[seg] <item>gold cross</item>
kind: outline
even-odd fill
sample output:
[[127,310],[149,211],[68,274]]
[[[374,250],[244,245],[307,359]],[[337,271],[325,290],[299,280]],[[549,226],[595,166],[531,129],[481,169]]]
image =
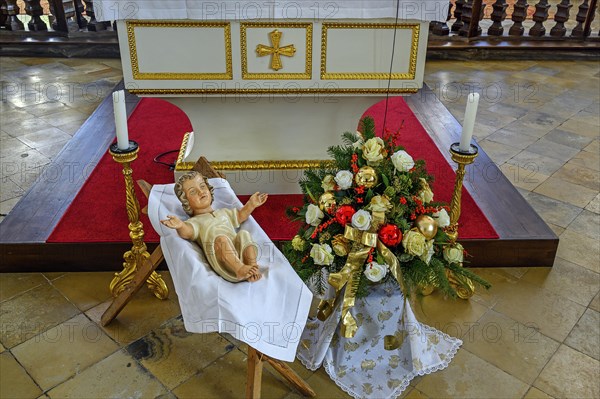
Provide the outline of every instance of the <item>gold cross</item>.
[[271,43],[271,47],[261,44],[257,45],[256,52],[259,57],[270,55],[272,56],[270,68],[276,71],[282,68],[282,64],[281,60],[280,55],[291,57],[294,55],[296,50],[293,44],[282,47],[279,47],[281,36],[283,34],[276,29],[269,33]]

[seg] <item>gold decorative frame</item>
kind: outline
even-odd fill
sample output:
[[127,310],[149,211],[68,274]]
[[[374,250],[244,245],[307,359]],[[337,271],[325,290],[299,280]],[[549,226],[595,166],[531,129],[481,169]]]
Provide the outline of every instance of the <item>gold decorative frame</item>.
[[[334,23],[322,23],[321,48],[321,66],[320,68],[322,80],[387,80],[391,78],[393,80],[415,80],[420,30],[420,24],[416,23],[403,23],[399,24],[379,23]],[[412,35],[409,65],[409,69],[407,73],[392,73],[390,78],[390,73],[384,72],[345,72],[341,73],[331,72],[327,72],[326,68],[327,52],[327,34],[329,29],[411,29]]]
[[[211,166],[217,170],[237,171],[238,170],[259,170],[282,169],[288,170],[291,169],[307,169],[333,166],[333,160],[248,160],[246,161],[210,161]],[[192,170],[195,163],[183,161],[191,133],[185,133],[182,142],[176,163],[175,170],[182,172]]]
[[197,95],[201,94],[210,95],[214,95],[227,94],[231,95],[240,94],[379,94],[384,95],[387,93],[417,93],[419,89],[415,87],[407,87],[405,88],[372,88],[337,88],[333,89],[325,88],[317,89],[307,88],[285,89],[243,89],[239,88],[233,89],[131,89],[127,90],[132,94],[139,95],[154,95],[158,96],[167,95]]
[[[126,20],[128,42],[133,78],[136,80],[233,80],[231,36],[231,26],[229,22],[225,22],[213,21],[209,22],[193,21],[164,21],[142,20]],[[157,72],[147,73],[139,71],[139,66],[136,43],[135,32],[135,27],[156,27],[179,28],[195,28],[199,27],[208,28],[223,28],[224,32],[226,64],[226,72],[222,73],[221,72],[213,73],[209,72],[195,73],[167,72]]]
[[[242,79],[246,80],[281,79],[289,79],[308,80],[312,78],[312,23],[295,23],[291,22],[287,23],[283,22],[279,23],[248,22],[244,23],[240,23],[240,37],[241,57]],[[247,37],[246,32],[248,28],[272,28],[276,29],[291,28],[304,28],[306,31],[306,46],[305,69],[305,73],[280,73],[276,72],[262,73],[248,73]]]

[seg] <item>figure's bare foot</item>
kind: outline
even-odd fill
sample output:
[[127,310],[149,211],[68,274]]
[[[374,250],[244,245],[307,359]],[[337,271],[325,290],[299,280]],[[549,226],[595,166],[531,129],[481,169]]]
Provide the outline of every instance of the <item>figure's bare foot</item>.
[[241,265],[236,271],[236,277],[241,281],[245,280],[249,280],[254,274],[260,274],[258,271],[258,266],[256,265]]
[[255,273],[251,276],[248,279],[249,282],[255,282],[261,279],[262,275],[261,273],[257,271],[256,273]]

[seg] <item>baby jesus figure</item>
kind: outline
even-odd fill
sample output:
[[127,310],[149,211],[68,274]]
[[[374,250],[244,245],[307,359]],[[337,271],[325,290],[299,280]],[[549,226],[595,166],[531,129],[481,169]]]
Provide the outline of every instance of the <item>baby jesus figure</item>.
[[255,192],[241,209],[229,209],[225,208],[214,210],[211,205],[213,201],[213,188],[208,183],[207,179],[198,172],[192,171],[181,176],[175,185],[174,190],[176,195],[182,203],[183,209],[191,217],[185,222],[173,215],[168,215],[166,220],[161,220],[162,224],[177,231],[178,235],[182,238],[196,241],[202,248],[213,270],[222,277],[231,282],[249,281],[254,282],[261,278],[257,262],[258,248],[248,231],[242,230],[236,233],[235,229],[248,219],[253,210],[267,202],[268,194]]

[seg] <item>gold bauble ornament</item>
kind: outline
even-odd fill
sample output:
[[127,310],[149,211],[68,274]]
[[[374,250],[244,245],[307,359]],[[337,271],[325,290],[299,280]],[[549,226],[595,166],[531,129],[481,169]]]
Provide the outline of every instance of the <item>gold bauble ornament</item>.
[[364,166],[360,168],[355,177],[355,181],[358,186],[363,186],[367,188],[371,188],[375,186],[378,182],[378,178],[375,170],[370,166]]
[[321,195],[318,202],[319,204],[319,208],[323,211],[327,212],[333,207],[336,205],[336,200],[334,194],[331,192],[327,191]]
[[425,215],[421,215],[415,219],[415,225],[420,233],[428,239],[434,238],[436,234],[438,229],[438,225],[436,220],[429,216]]

